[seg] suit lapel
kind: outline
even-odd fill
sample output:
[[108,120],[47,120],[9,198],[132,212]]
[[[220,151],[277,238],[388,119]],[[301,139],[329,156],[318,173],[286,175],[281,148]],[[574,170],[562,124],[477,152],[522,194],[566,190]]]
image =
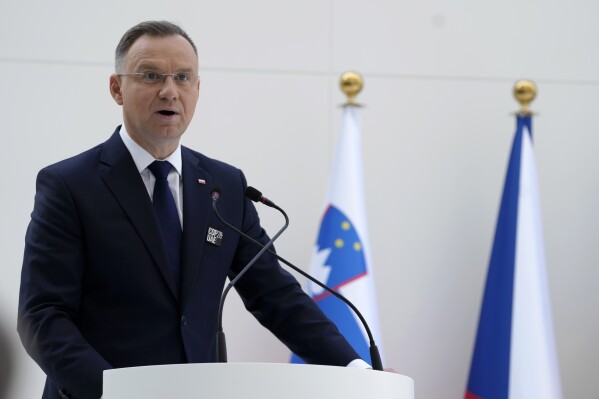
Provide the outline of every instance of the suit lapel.
[[198,165],[199,159],[188,149],[182,146],[183,180],[183,244],[182,267],[181,302],[184,308],[191,291],[201,264],[210,215],[212,211],[211,191],[212,187],[212,177]]
[[167,258],[160,234],[159,227],[157,223],[149,196],[133,160],[120,137],[117,130],[104,145],[100,162],[108,167],[101,176],[104,181],[122,207],[147,248],[170,290],[174,297],[178,298],[175,282],[169,267]]

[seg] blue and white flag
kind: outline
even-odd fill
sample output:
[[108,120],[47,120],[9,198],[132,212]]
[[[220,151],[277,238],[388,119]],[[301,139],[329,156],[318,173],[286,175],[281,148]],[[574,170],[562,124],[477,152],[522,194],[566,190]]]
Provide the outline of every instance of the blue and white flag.
[[509,162],[490,262],[476,340],[465,399],[529,399],[533,398],[554,399],[561,398],[561,389],[548,290],[540,209],[539,189],[532,140],[530,116],[518,116],[516,133]]
[[[382,346],[379,334],[377,309],[372,271],[370,264],[364,193],[362,165],[359,108],[347,105],[344,109],[344,118],[330,177],[325,209],[311,262],[311,274],[349,299],[360,311],[368,323],[377,345],[382,354]],[[341,332],[365,362],[370,360],[368,337],[359,320],[349,307],[340,300],[313,283],[309,283],[308,290],[313,299],[323,311],[337,326]],[[292,362],[297,363],[302,361],[293,354]]]

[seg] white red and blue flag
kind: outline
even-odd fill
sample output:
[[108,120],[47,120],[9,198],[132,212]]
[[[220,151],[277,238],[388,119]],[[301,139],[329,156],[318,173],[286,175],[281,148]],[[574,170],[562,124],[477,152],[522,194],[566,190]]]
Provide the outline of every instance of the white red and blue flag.
[[487,277],[476,340],[465,399],[529,399],[534,398],[553,399],[561,398],[561,389],[548,290],[540,209],[539,187],[532,141],[531,116],[520,114],[517,118],[517,127],[509,162]]
[[[347,105],[344,109],[343,123],[334,158],[326,199],[326,204],[312,258],[311,274],[349,299],[360,311],[368,323],[374,338],[381,353],[382,348],[378,325],[378,319],[372,271],[370,264],[364,193],[361,148],[359,108]],[[318,286],[310,283],[308,287],[309,294],[326,315],[335,323],[344,336],[365,361],[369,361],[370,357],[368,337],[358,318],[347,305]],[[302,360],[293,354],[292,362],[301,364]]]

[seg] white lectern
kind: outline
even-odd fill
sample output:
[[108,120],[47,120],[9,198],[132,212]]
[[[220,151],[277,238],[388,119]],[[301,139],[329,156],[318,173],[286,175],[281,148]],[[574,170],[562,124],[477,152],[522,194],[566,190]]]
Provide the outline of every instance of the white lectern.
[[412,378],[397,374],[350,368],[309,365],[267,363],[207,363],[205,364],[187,364],[138,367],[108,370],[104,372],[103,399],[197,399],[201,398],[220,399],[254,398],[267,399],[329,399],[333,398],[354,399],[414,399],[414,387]]

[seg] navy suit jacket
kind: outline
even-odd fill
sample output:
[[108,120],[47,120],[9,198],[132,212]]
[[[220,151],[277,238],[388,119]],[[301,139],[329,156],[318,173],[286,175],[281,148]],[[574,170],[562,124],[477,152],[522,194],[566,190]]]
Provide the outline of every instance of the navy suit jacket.
[[[130,154],[121,140],[117,129],[108,141],[79,155],[45,168],[38,174],[34,209],[27,232],[20,293],[18,329],[25,347],[47,375],[43,399],[64,397],[97,399],[101,396],[102,371],[111,368],[192,362],[211,362],[215,360],[215,338],[218,304],[226,278],[234,276],[260,249],[229,229],[216,218],[212,208],[211,190],[216,184],[223,190],[218,209],[224,219],[262,243],[269,241],[252,203],[244,197],[246,182],[241,171],[182,146],[183,206],[182,292],[176,292],[150,198]],[[358,356],[333,325],[303,292],[293,277],[283,270],[272,256],[265,254],[235,286],[247,309],[295,353],[309,363],[345,366]],[[205,242],[209,227],[223,232],[222,244],[218,246]]]

